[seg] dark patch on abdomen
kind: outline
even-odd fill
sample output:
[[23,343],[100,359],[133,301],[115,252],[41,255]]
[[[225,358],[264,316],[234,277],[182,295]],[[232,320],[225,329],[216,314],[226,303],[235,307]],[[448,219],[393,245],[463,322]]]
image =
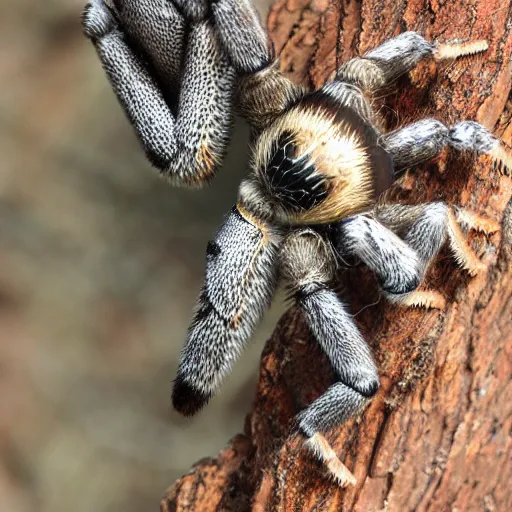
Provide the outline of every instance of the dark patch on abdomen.
[[266,178],[266,184],[271,197],[276,199],[279,203],[292,210],[297,211],[312,209],[326,198],[328,194],[328,179],[317,171],[313,162],[306,156],[297,158],[297,147],[292,133],[284,131],[274,145],[271,159],[267,167],[263,172]]

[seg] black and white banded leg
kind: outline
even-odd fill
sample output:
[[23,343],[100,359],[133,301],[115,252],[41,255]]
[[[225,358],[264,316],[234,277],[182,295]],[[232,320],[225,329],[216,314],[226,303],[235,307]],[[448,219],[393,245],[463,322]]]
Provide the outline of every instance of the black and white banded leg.
[[327,467],[331,476],[342,486],[356,483],[354,477],[338,458],[323,435],[329,429],[342,424],[362,410],[376,393],[379,387],[378,371],[369,348],[354,322],[337,296],[327,285],[333,278],[334,266],[334,255],[329,245],[316,233],[309,230],[295,231],[287,237],[282,250],[280,260],[282,274],[298,305],[302,308],[307,322],[317,342],[328,357],[339,380],[297,416],[297,426],[299,433],[306,437],[306,445]]
[[289,80],[279,69],[279,63],[274,57],[269,48],[268,36],[254,8],[252,0],[218,0],[212,3],[212,7],[216,28],[225,51],[229,56],[239,75],[237,83],[236,105],[238,113],[249,123],[254,137],[270,124],[301,98],[305,93],[305,89]]
[[[209,0],[164,0],[168,3],[173,3],[180,11],[186,19],[191,21],[196,22],[204,20],[207,16],[209,11]],[[115,0],[118,2],[123,2],[126,0]],[[141,0],[133,0],[140,4]]]
[[174,408],[184,415],[193,415],[205,406],[218,389],[270,304],[277,282],[277,255],[282,240],[279,232],[255,219],[241,208],[234,207],[213,240],[207,245],[205,281],[198,300],[193,321],[189,329],[186,342],[181,352],[177,376],[174,382],[172,398]]
[[[365,118],[368,108],[360,94],[355,94],[349,85],[358,88],[371,97],[374,93],[391,84],[402,75],[410,71],[424,58],[431,57],[437,60],[452,59],[485,51],[488,47],[486,40],[461,43],[431,43],[415,32],[405,32],[369,52],[363,57],[356,57],[345,63],[339,68],[333,83],[324,87],[326,91],[331,90],[353,104],[355,109]],[[439,121],[432,119],[425,119],[382,136],[380,142],[393,158],[396,172],[429,160],[437,156],[445,147],[451,147],[460,151],[470,151],[491,156],[498,166],[508,173],[512,165],[512,154],[485,128],[474,121],[463,121],[449,128]]]
[[[378,205],[374,210],[375,217],[379,222],[403,238],[409,249],[415,253],[420,263],[419,268],[421,272],[419,276],[421,282],[426,271],[445,243],[448,243],[458,265],[473,276],[486,268],[466,242],[466,238],[460,227],[471,229],[491,235],[500,229],[498,223],[480,216],[467,210],[451,207],[441,201],[419,205]],[[393,302],[406,306],[416,306],[442,309],[445,305],[445,300],[438,292],[430,290],[418,291],[411,291],[407,293],[390,293],[385,289],[385,296]],[[404,262],[410,258],[404,258],[405,252],[401,251],[395,256]]]
[[343,221],[339,225],[339,245],[336,249],[340,255],[346,254],[355,255],[376,274],[383,292],[392,295],[400,295],[411,292],[418,287],[423,276],[424,266],[417,252],[393,232],[375,219],[367,215],[358,215]]
[[353,58],[342,65],[336,75],[336,80],[348,83],[352,83],[362,88],[367,93],[372,94],[386,86],[391,84],[402,75],[410,71],[423,59],[430,56],[437,60],[454,59],[462,56],[475,54],[484,51],[488,48],[487,42],[483,40],[463,43],[450,43],[442,44],[430,42],[417,33],[409,31],[401,34],[369,52],[362,57]]
[[[425,216],[419,230],[411,221],[407,233],[416,241],[420,230],[422,244],[411,243],[407,236],[403,240],[389,228],[377,220],[366,215],[359,215],[342,222],[339,227],[340,231],[338,238],[339,244],[337,248],[339,255],[347,254],[355,255],[374,272],[378,279],[384,296],[391,302],[405,306],[419,306],[442,309],[445,305],[445,300],[438,292],[427,290],[416,290],[422,281],[429,263],[437,254],[446,238],[446,205],[442,204],[439,210],[434,206]],[[385,211],[390,218],[399,210],[393,205],[384,207],[378,212]],[[397,233],[402,234],[404,225],[393,225]],[[414,206],[410,209],[419,209]]]
[[268,37],[251,0],[217,0],[210,2],[217,32],[224,48],[238,72],[242,74],[255,73],[268,66],[271,60],[268,45]]
[[302,87],[293,83],[280,71],[278,61],[274,61],[272,53],[269,48],[269,43],[267,33],[262,24],[251,0],[217,0],[211,4],[217,33],[225,51],[228,55],[238,74],[236,105],[238,113],[247,120],[251,127],[253,136],[257,135],[266,127],[304,95],[305,91]]
[[434,158],[440,154],[442,150],[448,147],[461,151],[467,151],[479,154],[487,154],[494,160],[500,169],[508,173],[512,165],[512,156],[505,148],[498,138],[494,137],[485,127],[473,121],[462,121],[449,128],[439,121],[434,119],[423,119],[382,136],[379,141],[392,158],[396,173]]
[[[153,2],[146,0],[116,0],[114,7],[105,0],[91,0],[85,8],[82,19],[85,33],[93,43],[112,86],[139,138],[148,158],[174,185],[197,186],[211,178],[224,155],[229,141],[233,117],[233,99],[236,74],[233,66],[219,43],[214,27],[209,21],[199,21],[187,27],[179,7],[189,11],[200,9],[201,2],[186,2],[177,7],[171,1]],[[179,97],[176,91],[179,83]]]
[[[270,62],[270,58],[267,35],[262,25],[257,12],[251,0],[164,0],[168,3],[173,3],[189,22],[196,23],[209,18],[213,21],[219,38],[224,49],[238,73],[253,73],[267,66]],[[149,0],[131,0],[137,3],[149,3]],[[122,2],[126,0],[116,0]]]

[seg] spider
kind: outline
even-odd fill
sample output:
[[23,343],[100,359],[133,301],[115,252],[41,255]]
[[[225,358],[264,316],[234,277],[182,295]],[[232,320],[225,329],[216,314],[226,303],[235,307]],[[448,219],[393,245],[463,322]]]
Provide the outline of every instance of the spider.
[[[387,133],[372,99],[423,59],[433,58],[439,61],[482,52],[488,47],[485,41],[447,44],[431,43],[415,32],[402,33],[363,56],[343,63],[330,82],[312,93],[285,78],[269,51],[266,34],[250,0],[90,0],[83,13],[84,33],[93,43],[112,86],[151,163],[174,185],[199,186],[211,179],[226,153],[235,110],[250,123],[252,143],[250,172],[240,185],[238,201],[206,250],[206,276],[181,357],[172,395],[174,408],[187,416],[198,412],[215,393],[270,304],[279,279],[283,279],[336,373],[337,382],[298,415],[295,428],[307,447],[325,466],[342,487],[356,481],[325,439],[324,433],[360,412],[379,389],[379,374],[370,350],[342,301],[331,287],[341,255],[354,254],[376,274],[384,297],[401,305],[443,309],[445,302],[439,292],[417,290],[427,269],[445,242],[449,244],[459,265],[473,276],[484,267],[466,242],[460,225],[489,234],[499,229],[496,224],[473,213],[438,202],[411,206],[378,201],[404,170],[436,157],[445,148],[487,154],[505,170],[512,164],[511,154],[488,130],[476,122],[462,121],[449,128],[436,119],[424,119]],[[336,237],[326,235],[321,226],[329,225]]]

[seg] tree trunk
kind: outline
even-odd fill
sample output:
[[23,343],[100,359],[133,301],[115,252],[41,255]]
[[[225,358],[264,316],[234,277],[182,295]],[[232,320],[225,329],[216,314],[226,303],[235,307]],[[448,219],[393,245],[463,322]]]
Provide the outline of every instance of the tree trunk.
[[[329,437],[339,457],[355,475],[358,484],[343,491],[327,478],[324,469],[301,448],[301,440],[289,435],[290,422],[299,411],[332,383],[333,375],[297,309],[290,310],[280,321],[262,356],[257,396],[245,426],[245,433],[237,436],[217,458],[201,460],[189,474],[171,486],[162,502],[163,511],[410,511],[512,511],[511,470],[512,387],[511,382],[512,338],[512,211],[510,178],[499,175],[486,157],[470,160],[447,152],[437,161],[409,172],[391,191],[392,199],[414,204],[439,199],[468,208],[502,223],[502,232],[490,238],[472,234],[469,240],[489,269],[473,279],[460,271],[447,251],[443,252],[427,275],[427,287],[437,289],[447,298],[447,310],[400,309],[378,300],[375,281],[365,269],[355,269],[339,277],[345,286],[344,296],[356,318],[378,361],[382,388],[363,416],[333,431]],[[281,58],[281,68],[295,80],[316,88],[322,85],[340,62],[365,52],[401,32],[414,29],[430,40],[487,39],[490,49],[482,56],[439,65],[429,60],[400,81],[384,107],[389,128],[429,114],[450,123],[468,118],[482,123],[510,145],[512,141],[511,51],[512,47],[512,5],[510,0],[463,0],[459,2],[407,0],[278,0],[271,10],[268,22],[273,45]]]

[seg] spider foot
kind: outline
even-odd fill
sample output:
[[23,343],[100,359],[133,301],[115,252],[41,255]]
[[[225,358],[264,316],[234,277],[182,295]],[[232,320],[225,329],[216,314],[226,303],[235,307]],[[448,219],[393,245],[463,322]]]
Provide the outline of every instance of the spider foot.
[[512,155],[511,151],[505,148],[502,144],[498,144],[488,153],[492,158],[494,163],[494,167],[503,175],[510,176],[512,167]]
[[422,290],[418,291],[414,291],[406,294],[398,295],[386,294],[387,299],[391,302],[406,307],[415,307],[429,309],[435,309],[444,310],[446,306],[446,300],[439,292],[431,290]]
[[488,44],[486,40],[478,40],[474,41],[469,41],[461,43],[454,43],[436,44],[433,54],[435,60],[439,61],[456,59],[463,56],[468,56],[477,54],[487,50],[488,48]]
[[494,163],[494,167],[498,169],[502,174],[509,175],[512,167],[512,155],[509,149],[506,148],[502,142],[483,126],[473,121],[462,121],[452,127],[449,134],[450,141],[449,145],[460,151],[472,151],[478,154],[482,154],[489,155]]
[[321,433],[316,433],[306,440],[305,445],[314,455],[317,459],[324,463],[327,468],[330,477],[332,477],[339,486],[343,488],[356,484],[356,479],[346,466],[341,462],[325,437]]
[[81,18],[84,34],[90,39],[95,40],[105,36],[117,27],[117,22],[111,7],[107,4],[105,0],[90,0],[86,5],[82,13]]
[[[457,220],[456,214],[451,209],[448,214],[447,225],[449,244],[455,258],[459,266],[465,270],[471,276],[475,276],[486,269],[487,267],[477,256],[468,244]],[[468,214],[465,219],[477,223],[477,215],[472,216]],[[485,226],[492,230],[491,226]],[[478,220],[483,224],[481,218]]]
[[484,234],[489,235],[497,233],[501,228],[498,222],[488,218],[479,215],[471,211],[461,208],[454,208],[455,216],[458,223],[467,229],[471,229]]

